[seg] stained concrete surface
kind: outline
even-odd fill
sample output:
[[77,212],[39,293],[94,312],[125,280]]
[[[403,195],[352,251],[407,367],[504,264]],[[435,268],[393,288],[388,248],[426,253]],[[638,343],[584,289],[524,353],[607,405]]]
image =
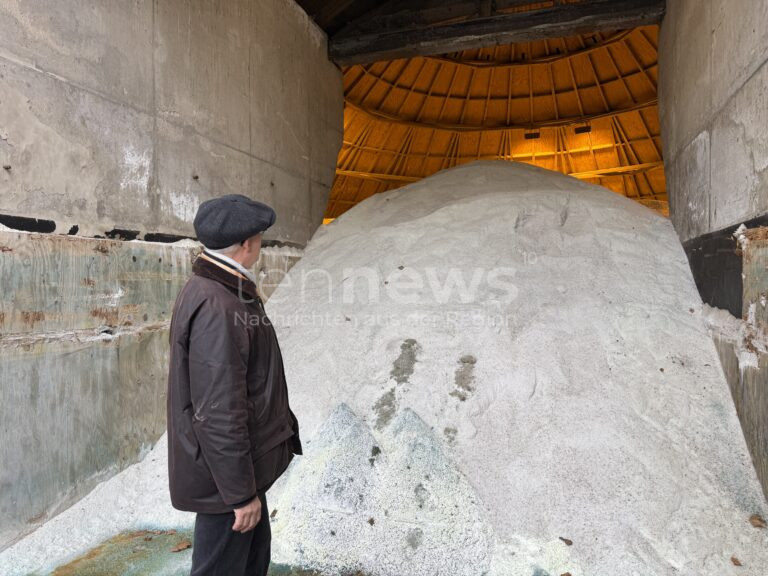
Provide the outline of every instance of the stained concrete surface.
[[327,59],[326,36],[292,0],[209,2],[203,0],[71,2],[23,0],[0,5],[0,163],[12,169],[0,171],[0,213],[54,220],[60,233],[77,224],[80,235],[101,235],[114,228],[192,236],[191,220],[200,201],[226,193],[240,192],[275,205],[280,217],[266,238],[303,246],[322,219],[342,138],[343,97],[340,71]]
[[87,492],[99,481],[132,463],[165,431],[165,382],[168,357],[168,325],[175,297],[191,271],[193,249],[174,245],[89,239],[55,235],[0,232],[0,382],[0,420],[4,437],[0,449],[0,549]]
[[0,232],[0,287],[0,334],[4,336],[123,326],[128,327],[170,320],[171,307],[176,295],[191,271],[193,250],[169,244],[88,239],[58,235]]
[[[122,241],[19,232],[0,232],[0,365],[0,463],[0,550],[80,498],[98,483],[135,462],[165,432],[165,392],[168,358],[168,331],[173,302],[190,273],[193,259],[200,246]],[[266,247],[256,268],[263,278],[262,291],[267,298],[291,266],[301,257],[300,249]]]
[[766,352],[768,319],[765,303],[768,295],[768,227],[748,229],[739,240],[743,263],[743,293],[741,322],[731,317],[731,324],[739,330],[729,330],[716,323],[712,325],[713,336],[724,372],[726,376],[752,459],[765,494],[768,499],[768,385],[768,356]]
[[731,393],[739,416],[746,441],[749,447],[755,469],[763,487],[763,492],[768,500],[768,430],[765,425],[768,414],[768,392],[764,384],[768,379],[768,356],[764,353],[757,353],[757,366],[748,365],[741,361],[739,350],[741,343],[721,334],[714,334],[714,340],[724,373],[731,389]]
[[191,562],[191,545],[193,534],[187,531],[163,530],[143,530],[118,534],[75,560],[54,570],[49,576],[183,576],[189,573]]
[[[72,561],[53,570],[47,576],[186,576],[190,571],[192,552],[193,532],[181,530],[142,530],[121,533],[109,539],[100,545]],[[319,572],[302,568],[277,564],[271,564],[268,576],[324,576]],[[339,576],[366,576],[360,572],[350,572]],[[40,576],[35,573],[28,576]]]

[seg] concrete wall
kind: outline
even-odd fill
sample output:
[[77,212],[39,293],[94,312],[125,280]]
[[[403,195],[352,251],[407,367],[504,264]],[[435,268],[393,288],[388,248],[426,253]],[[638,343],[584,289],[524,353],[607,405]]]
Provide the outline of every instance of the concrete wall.
[[[89,239],[59,235],[0,231],[0,430],[0,550],[91,490],[98,482],[133,463],[164,433],[169,324],[174,298],[191,272],[191,264],[200,247],[188,241],[172,244]],[[281,278],[301,256],[301,250],[288,247],[266,247],[256,268],[262,275],[262,293],[267,298]]]
[[0,232],[0,420],[3,432],[0,453],[0,549],[94,487],[96,482],[135,461],[143,448],[151,446],[165,429],[165,381],[167,372],[168,322],[174,298],[191,270],[192,250],[173,245],[78,238],[59,235]]
[[326,37],[292,0],[116,0],[88,1],[15,0],[0,3],[0,165],[11,167],[0,171],[0,213],[54,220],[57,232],[66,233],[76,224],[81,235],[102,235],[116,228],[148,233],[193,235],[191,222],[199,202],[214,196],[237,191],[272,204],[278,210],[278,222],[266,238],[303,246],[322,219],[341,142],[343,99],[340,71],[326,58]]
[[662,22],[659,41],[659,91],[660,115],[671,216],[682,242],[768,212],[768,67],[768,2],[761,0],[667,0],[666,16]]
[[714,328],[713,337],[725,375],[730,387],[732,396],[746,441],[759,479],[762,485],[764,495],[768,500],[768,427],[765,422],[768,415],[768,393],[765,384],[768,380],[768,355],[765,351],[764,344],[758,348],[753,339],[748,342],[753,345],[751,351],[745,352],[752,358],[745,362],[744,341],[743,334],[736,337],[731,333],[723,333]]
[[716,341],[722,364],[725,370],[751,455],[765,494],[768,499],[768,310],[766,304],[768,297],[768,227],[758,227],[741,232],[739,236],[739,243],[743,261],[742,269],[743,285],[741,339],[720,335],[721,342]]

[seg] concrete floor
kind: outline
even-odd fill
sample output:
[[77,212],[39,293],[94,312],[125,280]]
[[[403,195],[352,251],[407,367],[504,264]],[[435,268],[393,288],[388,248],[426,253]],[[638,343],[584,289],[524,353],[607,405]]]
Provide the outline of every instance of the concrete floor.
[[132,576],[147,575],[180,576],[188,573],[191,560],[191,549],[192,533],[188,531],[177,531],[144,530],[120,533],[99,545],[73,561],[54,570],[51,576]]
[[[187,576],[191,565],[193,535],[192,531],[158,530],[144,530],[119,533],[68,564],[57,567],[49,576]],[[289,566],[272,564],[268,576],[324,576],[317,572]],[[351,573],[343,576],[365,576],[361,573]]]

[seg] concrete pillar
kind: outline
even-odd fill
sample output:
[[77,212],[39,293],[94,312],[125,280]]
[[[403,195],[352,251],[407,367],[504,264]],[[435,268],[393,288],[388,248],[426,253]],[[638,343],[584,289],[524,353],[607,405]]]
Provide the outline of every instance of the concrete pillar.
[[661,26],[659,42],[659,104],[671,217],[683,242],[768,213],[768,109],[765,105],[768,88],[768,3],[762,0],[668,0],[666,15]]
[[768,364],[764,348],[764,307],[762,303],[767,287],[764,271],[765,242],[755,240],[743,254],[733,235],[741,223],[756,231],[768,223],[768,17],[768,3],[763,0],[669,0],[659,39],[659,93],[660,115],[671,219],[685,248],[702,298],[709,305],[731,311],[737,330],[723,330],[715,324],[713,334],[759,477],[768,496]]

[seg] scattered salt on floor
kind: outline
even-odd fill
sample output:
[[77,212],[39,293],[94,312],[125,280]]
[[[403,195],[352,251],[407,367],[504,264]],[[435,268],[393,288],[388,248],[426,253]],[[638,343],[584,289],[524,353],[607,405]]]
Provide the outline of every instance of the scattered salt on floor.
[[130,467],[98,486],[83,499],[54,518],[13,546],[0,553],[0,575],[12,576],[46,572],[73,559],[118,533],[127,530],[150,528],[165,529],[192,528],[195,515],[174,510],[171,506],[167,486],[167,443],[164,435],[151,451],[137,464]]
[[[750,515],[767,513],[682,248],[668,219],[606,190],[527,165],[485,162],[462,166],[401,189],[371,197],[321,229],[266,306],[279,332],[294,410],[300,421],[305,450],[269,494],[275,562],[319,568],[332,575],[349,568],[380,576],[494,576],[719,575],[733,573],[732,555],[742,563],[739,574],[759,576],[768,564],[768,535],[749,524]],[[58,564],[122,530],[133,527],[189,527],[193,517],[169,508],[164,440],[143,461],[103,484],[82,501],[0,555],[0,574],[20,574]],[[380,294],[369,292],[366,277]]]
[[735,345],[734,350],[738,358],[739,365],[743,370],[746,366],[757,368],[759,364],[759,354],[768,353],[768,335],[754,323],[754,304],[750,307],[751,317],[746,320],[734,317],[729,311],[709,306],[704,304],[702,308],[703,317],[705,324],[712,333],[720,336]]

